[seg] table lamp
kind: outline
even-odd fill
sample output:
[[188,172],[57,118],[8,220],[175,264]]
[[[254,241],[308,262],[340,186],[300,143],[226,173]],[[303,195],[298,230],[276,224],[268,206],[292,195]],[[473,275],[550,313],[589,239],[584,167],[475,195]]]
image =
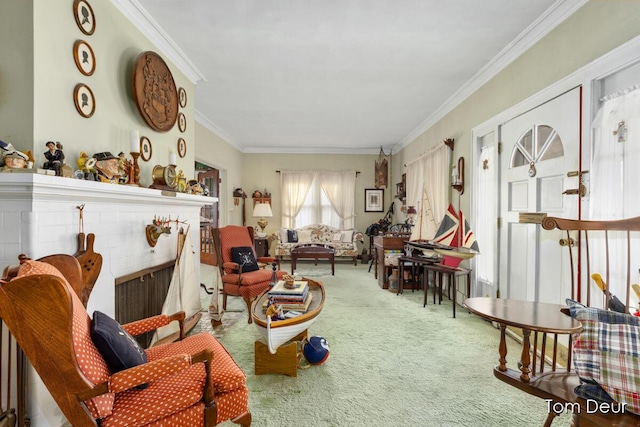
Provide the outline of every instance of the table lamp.
[[256,222],[260,228],[262,233],[257,234],[261,237],[265,237],[267,233],[264,233],[264,230],[269,223],[264,218],[269,218],[273,216],[270,204],[268,203],[257,203],[254,207],[253,213],[253,217],[261,218]]

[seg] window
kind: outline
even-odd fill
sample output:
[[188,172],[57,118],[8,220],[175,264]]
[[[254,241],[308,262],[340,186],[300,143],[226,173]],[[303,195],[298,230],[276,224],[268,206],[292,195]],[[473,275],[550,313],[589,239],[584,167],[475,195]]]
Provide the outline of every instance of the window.
[[528,166],[532,162],[536,163],[554,158],[561,157],[564,155],[562,142],[556,130],[549,126],[545,125],[534,125],[534,127],[523,134],[516,143],[512,156],[511,167]]
[[312,224],[325,224],[336,228],[340,228],[340,218],[338,214],[332,206],[327,196],[322,189],[317,178],[315,178],[312,183],[303,205],[299,212],[295,218],[296,227],[301,227]]

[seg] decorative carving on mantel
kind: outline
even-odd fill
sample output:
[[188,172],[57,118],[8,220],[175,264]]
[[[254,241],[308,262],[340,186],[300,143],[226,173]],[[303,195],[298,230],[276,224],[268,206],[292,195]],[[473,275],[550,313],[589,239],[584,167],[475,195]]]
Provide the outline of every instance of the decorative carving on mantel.
[[175,125],[178,114],[178,95],[174,79],[167,65],[159,55],[149,50],[140,54],[135,63],[133,73],[133,90],[134,100],[139,111],[146,123],[153,129],[159,132],[167,132]]

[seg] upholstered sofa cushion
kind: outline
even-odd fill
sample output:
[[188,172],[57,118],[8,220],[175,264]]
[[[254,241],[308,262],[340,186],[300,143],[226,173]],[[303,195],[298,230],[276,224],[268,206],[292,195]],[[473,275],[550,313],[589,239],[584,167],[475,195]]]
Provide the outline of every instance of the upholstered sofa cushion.
[[289,230],[282,227],[276,235],[277,241],[274,248],[275,256],[282,258],[290,256],[291,249],[299,245],[311,243],[324,244],[328,245],[334,248],[336,257],[351,257],[355,258],[358,254],[357,241],[363,242],[364,238],[363,234],[356,230],[342,230],[323,224],[312,224],[296,229],[297,241],[293,241],[289,240]]

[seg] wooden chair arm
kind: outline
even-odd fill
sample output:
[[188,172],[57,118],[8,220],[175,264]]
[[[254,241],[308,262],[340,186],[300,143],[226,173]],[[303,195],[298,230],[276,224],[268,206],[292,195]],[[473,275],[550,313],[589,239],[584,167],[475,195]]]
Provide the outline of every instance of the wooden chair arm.
[[205,402],[212,402],[214,394],[210,368],[213,357],[213,351],[210,349],[206,349],[192,355],[186,354],[175,355],[136,366],[119,372],[112,375],[108,381],[101,383],[90,389],[77,393],[76,396],[80,402],[111,392],[116,394],[150,382],[184,371],[196,363],[204,363],[206,374],[204,393]]
[[185,314],[184,310],[170,315],[161,314],[121,325],[123,329],[133,336],[140,335],[147,332],[153,331],[174,321],[178,321],[180,333],[180,340],[184,339],[185,335],[184,326]]

